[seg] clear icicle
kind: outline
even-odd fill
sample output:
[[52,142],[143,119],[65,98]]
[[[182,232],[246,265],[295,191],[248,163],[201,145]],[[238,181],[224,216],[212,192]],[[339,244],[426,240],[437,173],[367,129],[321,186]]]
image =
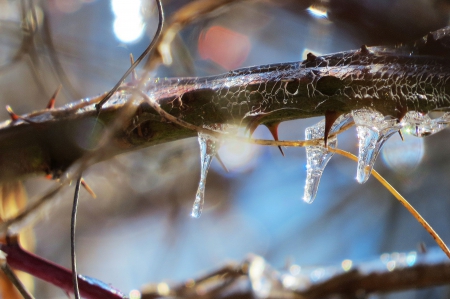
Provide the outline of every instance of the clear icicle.
[[[222,142],[217,138],[206,134],[198,133],[198,141],[200,146],[201,168],[201,174],[199,184],[196,195],[191,214],[192,217],[196,218],[200,217],[203,209],[204,201],[204,197],[205,185],[207,174],[211,164],[212,159],[216,155],[219,148]],[[219,127],[211,127],[208,129],[216,129]]]
[[450,120],[450,114],[446,113],[441,117],[435,119],[431,119],[428,115],[423,115],[422,113],[415,111],[408,111],[402,121],[402,123],[405,127],[408,133],[414,136],[419,137],[423,137],[431,135],[436,133],[442,130],[447,127]]
[[357,131],[359,143],[359,150],[357,174],[356,180],[360,183],[365,183],[370,176],[373,166],[380,151],[385,141],[396,132],[400,130],[403,124],[398,124],[396,119],[387,119],[380,113],[371,109],[360,109],[352,111],[353,118],[357,127]]
[[[306,146],[307,163],[306,167],[307,171],[307,176],[304,191],[303,200],[308,203],[312,203],[316,197],[320,180],[324,169],[333,155],[333,153],[327,150],[324,146],[324,142],[322,140],[322,146]],[[305,139],[308,140],[324,138],[325,126],[325,120],[323,120],[313,126],[306,128],[305,133]],[[351,114],[347,114],[339,117],[332,126],[328,135],[330,135],[340,130],[340,129],[351,121]],[[327,145],[331,148],[335,148],[337,145],[337,136],[328,138]]]

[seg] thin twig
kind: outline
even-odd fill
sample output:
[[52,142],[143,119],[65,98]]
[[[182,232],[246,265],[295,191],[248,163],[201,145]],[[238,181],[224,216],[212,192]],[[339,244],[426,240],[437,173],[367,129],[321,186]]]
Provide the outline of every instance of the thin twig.
[[161,2],[161,0],[156,0],[156,5],[157,3],[159,17],[158,26],[155,34],[150,44],[145,50],[138,58],[129,68],[124,74],[121,78],[116,84],[96,106],[97,112],[99,114],[101,108],[118,89],[122,83],[128,76],[140,63],[150,52],[154,46],[157,42],[161,34],[163,26],[164,20],[164,14]]
[[[7,264],[5,259],[3,258],[1,262],[0,267],[1,269],[11,282],[17,289],[24,299],[34,299],[34,298],[28,291],[11,268]],[[4,255],[4,253],[1,254]]]
[[80,299],[80,296],[78,282],[78,277],[76,264],[75,241],[76,221],[76,217],[79,197],[79,193],[82,177],[80,175],[76,183],[74,195],[72,211],[71,218],[71,254],[72,272],[72,276],[74,291],[75,299]]
[[[390,185],[377,171],[373,169],[372,172],[373,176],[392,194],[400,201],[413,216],[425,229],[432,237],[445,254],[450,258],[450,251],[446,244],[428,223],[401,194]],[[358,158],[354,155],[346,151],[339,149],[329,148],[329,151],[337,153],[357,162],[358,162]]]

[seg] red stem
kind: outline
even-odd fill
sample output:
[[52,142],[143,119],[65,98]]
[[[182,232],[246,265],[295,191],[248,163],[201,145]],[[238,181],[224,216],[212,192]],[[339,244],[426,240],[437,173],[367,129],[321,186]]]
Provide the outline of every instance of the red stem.
[[[34,254],[28,252],[21,248],[19,244],[14,242],[8,242],[12,244],[0,244],[0,249],[7,254],[7,262],[12,268],[23,271],[52,284],[68,292],[73,293],[72,271],[65,268],[50,261],[44,259]],[[106,284],[94,279],[79,275],[79,286],[80,294],[83,298],[92,299],[123,299],[125,296],[119,291]]]

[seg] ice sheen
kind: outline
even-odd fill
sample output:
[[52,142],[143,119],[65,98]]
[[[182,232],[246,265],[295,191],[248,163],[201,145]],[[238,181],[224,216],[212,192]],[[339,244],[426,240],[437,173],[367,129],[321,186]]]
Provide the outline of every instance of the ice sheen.
[[353,118],[357,129],[357,134],[359,142],[359,150],[357,172],[356,180],[360,183],[365,183],[369,178],[377,157],[385,141],[391,136],[402,128],[402,124],[399,124],[397,120],[386,118],[380,113],[372,109],[365,109],[361,109],[352,111]]
[[198,141],[200,146],[201,168],[201,172],[200,179],[196,195],[191,214],[192,217],[196,218],[200,217],[203,209],[204,201],[205,184],[208,171],[210,167],[212,159],[216,154],[221,145],[222,141],[215,137],[207,134],[198,133]]
[[[308,203],[312,203],[316,197],[320,180],[324,169],[333,155],[334,154],[324,147],[324,141],[321,141],[321,146],[306,146],[307,163],[306,167],[307,171],[307,176],[304,191],[303,200]],[[324,138],[325,126],[325,120],[323,120],[313,126],[306,128],[305,133],[305,139],[308,140]],[[329,135],[338,131],[344,126],[352,121],[350,113],[339,117],[332,126],[330,130]],[[331,148],[336,148],[337,144],[337,136],[328,137],[327,145]]]
[[445,113],[442,117],[436,119],[432,119],[428,116],[416,111],[411,111],[406,113],[405,117],[403,118],[402,123],[406,129],[408,133],[414,136],[419,137],[424,137],[438,132],[442,130],[447,127],[450,120],[449,113]]

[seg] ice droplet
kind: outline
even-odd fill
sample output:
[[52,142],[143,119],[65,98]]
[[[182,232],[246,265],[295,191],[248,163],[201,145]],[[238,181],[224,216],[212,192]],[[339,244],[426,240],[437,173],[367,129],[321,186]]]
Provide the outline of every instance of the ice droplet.
[[408,111],[402,120],[402,123],[405,127],[408,133],[414,136],[419,137],[423,137],[431,135],[436,133],[442,130],[447,127],[450,120],[447,112],[441,117],[435,119],[431,119],[428,115],[423,115],[422,113],[415,111]]
[[[200,217],[203,209],[204,201],[204,197],[205,185],[207,174],[211,164],[212,159],[216,154],[221,145],[222,141],[215,137],[202,133],[198,133],[198,141],[200,146],[201,168],[201,172],[200,179],[196,195],[191,214],[192,217],[196,218]],[[221,130],[219,125],[207,128],[211,129]]]
[[357,127],[357,131],[359,143],[359,153],[358,157],[357,180],[361,184],[366,182],[370,176],[373,166],[380,151],[385,141],[396,132],[400,130],[403,124],[398,124],[396,119],[387,119],[380,113],[371,109],[360,109],[352,111],[353,118]]
[[[306,146],[307,163],[306,167],[307,171],[307,176],[304,191],[303,200],[307,203],[312,203],[316,197],[320,180],[324,169],[333,155],[333,153],[327,150],[324,146],[324,142],[322,141],[320,146]],[[325,126],[325,120],[323,120],[313,126],[306,128],[305,133],[305,139],[308,140],[324,138]],[[352,120],[350,113],[339,117],[332,126],[330,130],[329,135],[338,131]],[[327,145],[332,148],[337,147],[337,136],[328,138]]]

